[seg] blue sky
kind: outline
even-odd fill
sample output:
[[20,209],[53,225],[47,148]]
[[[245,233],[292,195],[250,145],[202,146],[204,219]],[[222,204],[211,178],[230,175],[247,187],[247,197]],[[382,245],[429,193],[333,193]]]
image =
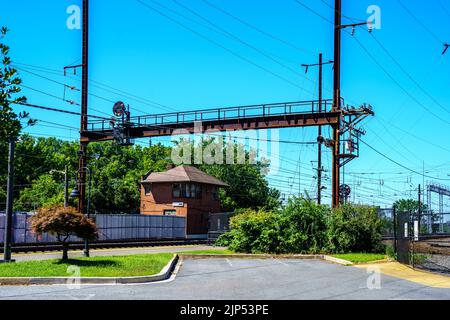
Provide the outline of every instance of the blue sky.
[[[134,0],[115,1],[91,0],[90,39],[90,91],[89,106],[91,114],[111,113],[111,101],[124,100],[133,107],[148,114],[217,107],[316,99],[317,75],[314,68],[306,76],[300,65],[304,63],[316,63],[320,51],[329,60],[333,55],[333,28],[325,19],[333,20],[332,0],[298,0],[321,15],[323,19],[293,0],[271,1],[207,0],[213,5],[282,40],[277,41],[224,14],[201,0],[142,0],[159,10],[171,20]],[[450,0],[403,1],[416,20],[395,0],[359,1],[343,0],[343,11],[346,16],[366,20],[368,6],[374,4],[381,8],[382,28],[371,35],[364,29],[357,29],[354,36],[344,33],[342,47],[342,96],[351,104],[371,103],[377,116],[363,123],[367,134],[364,140],[381,152],[412,169],[422,172],[423,161],[428,175],[450,180],[450,145],[448,141],[450,114],[450,52],[442,57],[443,42],[450,42]],[[65,77],[61,73],[64,66],[81,62],[81,30],[68,30],[66,23],[68,5],[81,5],[81,0],[35,1],[18,0],[2,3],[0,23],[12,29],[7,38],[13,60],[19,64],[25,86],[52,94],[55,98],[24,87],[24,92],[30,103],[76,111],[79,107],[70,105],[61,100],[64,90],[62,85],[32,74],[32,72],[56,81],[80,87],[80,75]],[[362,144],[360,157],[345,167],[345,180],[353,189],[354,201],[387,205],[397,198],[416,197],[415,190],[423,178],[395,165]],[[313,162],[316,158],[316,147],[281,144],[279,153],[282,169],[276,176],[271,176],[271,183],[288,195],[299,190],[315,194]],[[76,128],[80,124],[77,117],[28,109],[35,118],[45,121],[27,131],[37,136],[56,136],[66,139],[78,139],[77,129],[57,128],[58,123]],[[317,128],[280,130],[280,140],[316,141]],[[324,69],[325,98],[331,98],[332,69],[328,65]],[[79,92],[68,92],[65,99],[80,102]],[[330,152],[324,152],[325,168],[329,169]],[[239,38],[240,42],[223,34],[223,30]],[[220,27],[221,32],[217,32],[205,19]],[[137,95],[141,100],[131,99],[129,94]],[[297,161],[301,160],[300,180]],[[109,87],[127,92],[126,96]],[[430,109],[437,117],[424,110]],[[148,145],[148,139],[140,142]]]

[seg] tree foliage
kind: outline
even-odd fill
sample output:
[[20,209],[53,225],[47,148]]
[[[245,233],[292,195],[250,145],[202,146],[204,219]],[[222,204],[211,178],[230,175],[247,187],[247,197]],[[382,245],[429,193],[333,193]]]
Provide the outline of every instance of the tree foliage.
[[[142,176],[150,172],[158,172],[165,171],[168,165],[172,163],[171,158],[172,148],[159,144],[147,148],[139,145],[131,147],[121,147],[112,142],[90,144],[88,148],[88,166],[92,171],[91,206],[91,212],[107,214],[114,213],[138,213],[140,205],[140,183]],[[77,155],[78,143],[64,141],[54,138],[35,138],[28,135],[23,135],[16,148],[16,157],[15,164],[16,168],[15,181],[16,186],[15,209],[19,211],[33,211],[38,207],[56,204],[63,205],[64,195],[64,179],[63,170],[68,166],[70,185],[71,190],[75,185],[75,179],[78,166],[78,159]],[[247,163],[231,165],[193,165],[227,183],[231,186],[220,191],[220,196],[224,211],[233,211],[238,208],[251,208],[256,209],[264,207],[269,210],[280,207],[278,191],[269,187],[264,174],[266,165],[262,163],[252,164]],[[6,166],[0,169],[1,174],[6,175]],[[72,205],[76,206],[76,200],[70,199]]]
[[[0,157],[0,186],[6,185],[7,173],[6,175],[8,148],[8,143],[10,139],[16,139],[19,135],[24,126],[21,121],[29,117],[29,113],[23,112],[17,114],[13,109],[11,105],[26,102],[25,96],[18,96],[21,91],[20,87],[22,80],[18,77],[17,70],[11,66],[10,48],[4,41],[9,30],[5,27],[1,27],[0,30],[0,154],[3,154]],[[6,196],[6,190],[0,190],[0,202],[4,204]],[[31,126],[36,122],[29,118],[26,126]]]
[[[419,203],[417,200],[409,199],[401,199],[396,201],[393,205],[394,208],[399,212],[415,212],[417,211],[419,207]],[[424,211],[426,210],[426,205],[422,203],[421,204],[421,210]]]
[[25,115],[19,115],[14,112],[10,104],[18,103],[22,103],[26,101],[26,97],[15,97],[21,90],[20,86],[22,82],[20,78],[17,75],[17,70],[11,66],[11,59],[9,56],[10,47],[3,42],[8,30],[5,26],[0,29],[0,111],[0,141],[6,141],[9,139],[18,137],[22,126],[22,125],[19,119]]
[[95,223],[84,215],[78,212],[76,208],[70,207],[66,208],[58,206],[43,207],[30,220],[33,232],[39,235],[46,233],[56,236],[59,242],[61,242],[63,246],[63,260],[68,260],[68,241],[71,236],[75,236],[83,239],[94,240],[98,237],[98,232]]
[[[266,159],[256,159],[256,152],[251,149],[246,151],[242,144],[230,142],[224,145],[221,139],[212,138],[206,139],[198,143],[181,140],[171,153],[178,153],[183,155],[183,161],[176,164],[184,164],[193,165],[197,167],[201,170],[227,183],[229,187],[220,190],[219,195],[223,211],[233,211],[237,209],[248,208],[256,210],[263,208],[267,210],[271,210],[279,208],[281,204],[280,199],[280,192],[276,189],[270,188],[266,179],[270,164]],[[177,150],[183,148],[183,152]]]

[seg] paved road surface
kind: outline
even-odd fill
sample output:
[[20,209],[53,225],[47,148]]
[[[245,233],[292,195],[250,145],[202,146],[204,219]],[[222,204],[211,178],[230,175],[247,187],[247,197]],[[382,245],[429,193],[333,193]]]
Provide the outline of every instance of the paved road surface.
[[450,299],[450,289],[436,289],[391,277],[381,275],[381,290],[368,290],[367,285],[368,274],[366,270],[357,268],[331,264],[323,261],[308,260],[218,259],[207,260],[185,260],[175,280],[163,283],[140,285],[102,286],[84,286],[79,289],[71,290],[65,286],[2,287],[0,287],[0,299],[55,299],[59,300],[82,299],[170,299],[192,299],[196,300],[235,299],[280,299],[284,300],[301,299]]

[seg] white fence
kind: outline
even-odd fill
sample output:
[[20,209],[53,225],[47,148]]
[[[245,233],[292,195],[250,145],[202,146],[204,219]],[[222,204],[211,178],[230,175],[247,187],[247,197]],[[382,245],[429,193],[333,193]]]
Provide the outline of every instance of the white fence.
[[[182,239],[186,238],[186,218],[174,216],[126,215],[96,215],[92,217],[96,222],[99,233],[99,241],[131,240],[172,239]],[[56,242],[56,238],[47,234],[40,236],[35,235],[31,230],[29,218],[33,215],[26,213],[15,213],[13,219],[13,234],[12,242],[17,244],[28,243],[49,243]],[[4,214],[0,214],[0,244],[4,239],[4,231],[6,218]],[[71,241],[80,241],[80,239],[72,238]]]

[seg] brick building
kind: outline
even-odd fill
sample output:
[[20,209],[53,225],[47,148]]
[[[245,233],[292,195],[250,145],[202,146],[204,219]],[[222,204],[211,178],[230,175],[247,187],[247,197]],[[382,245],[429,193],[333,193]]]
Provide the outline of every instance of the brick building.
[[205,235],[208,231],[208,217],[210,213],[216,213],[221,212],[221,208],[218,193],[219,188],[228,186],[227,184],[191,166],[181,166],[159,173],[150,173],[143,177],[141,184],[141,198],[140,213],[146,215],[172,215],[183,216],[187,218],[187,235]]

